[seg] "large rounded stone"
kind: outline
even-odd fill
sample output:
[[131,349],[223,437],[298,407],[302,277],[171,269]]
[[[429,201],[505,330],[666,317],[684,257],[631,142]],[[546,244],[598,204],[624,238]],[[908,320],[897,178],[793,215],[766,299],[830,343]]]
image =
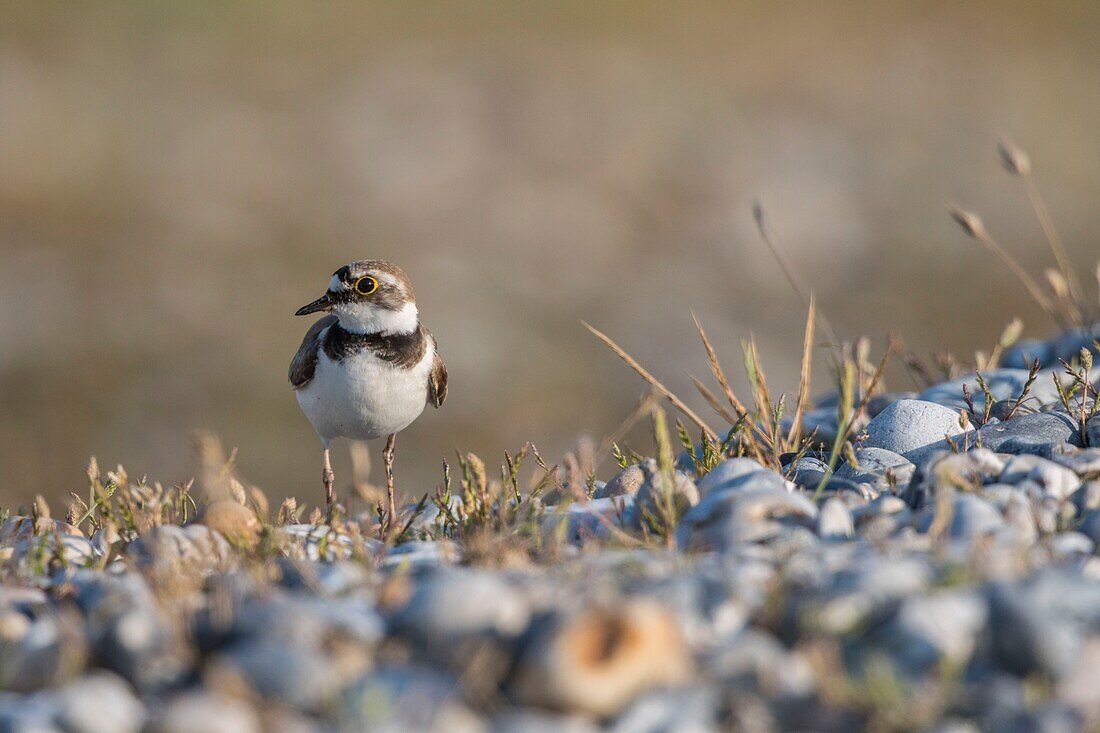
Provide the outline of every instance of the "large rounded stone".
[[959,412],[935,403],[918,400],[901,400],[892,404],[870,422],[866,427],[867,439],[862,446],[886,449],[903,456],[910,461],[916,463],[936,450],[946,447],[945,437],[956,438],[965,432],[959,421]]

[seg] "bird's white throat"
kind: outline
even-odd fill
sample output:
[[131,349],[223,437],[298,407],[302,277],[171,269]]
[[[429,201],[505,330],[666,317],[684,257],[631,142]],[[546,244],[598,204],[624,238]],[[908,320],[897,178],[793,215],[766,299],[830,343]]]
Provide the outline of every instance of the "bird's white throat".
[[391,310],[360,302],[340,303],[332,308],[332,313],[337,316],[341,327],[348,331],[362,334],[369,333],[394,334],[413,333],[419,326],[417,305],[410,301],[398,310]]

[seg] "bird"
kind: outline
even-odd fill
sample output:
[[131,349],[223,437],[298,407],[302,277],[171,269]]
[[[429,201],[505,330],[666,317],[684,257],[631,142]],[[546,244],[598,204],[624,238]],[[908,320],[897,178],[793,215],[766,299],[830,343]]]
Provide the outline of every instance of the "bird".
[[393,470],[396,435],[417,419],[429,403],[439,409],[447,398],[448,372],[434,337],[421,322],[410,279],[401,268],[382,259],[365,259],[349,263],[334,271],[324,295],[296,310],[296,316],[326,313],[310,326],[291,362],[288,377],[302,411],[315,429],[323,448],[322,478],[330,521],[336,505],[329,447],[334,438],[369,440],[387,437],[382,455],[386,474],[388,528],[394,527],[395,507]]

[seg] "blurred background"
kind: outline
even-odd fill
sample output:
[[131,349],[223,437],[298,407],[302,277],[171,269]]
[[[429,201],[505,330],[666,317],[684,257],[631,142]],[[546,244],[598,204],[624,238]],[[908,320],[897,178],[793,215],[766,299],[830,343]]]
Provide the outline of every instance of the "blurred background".
[[[738,339],[755,332],[773,385],[793,388],[805,312],[753,230],[751,201],[763,201],[774,234],[842,337],[901,335],[916,351],[988,349],[1011,317],[1021,315],[1031,336],[1053,328],[1006,274],[961,234],[942,211],[947,199],[981,212],[994,235],[1038,273],[1050,258],[1018,182],[999,169],[994,142],[1006,134],[1026,150],[1070,250],[1084,266],[1096,261],[1096,197],[1100,187],[1100,7],[1091,2],[718,2],[625,0],[602,2],[211,2],[3,2],[0,29],[0,504],[82,490],[87,456],[171,483],[194,473],[190,431],[207,428],[238,449],[241,473],[270,492],[320,499],[320,447],[286,383],[286,367],[309,323],[292,312],[321,293],[333,269],[354,258],[385,257],[404,266],[450,367],[451,395],[442,411],[429,410],[398,442],[398,482],[410,494],[437,482],[439,459],[459,448],[493,459],[531,439],[553,461],[585,430],[599,440],[628,416],[644,385],[582,327],[581,318],[603,329],[695,405],[688,375],[708,372],[689,317],[696,310],[732,372],[740,362]],[[348,449],[340,446],[336,476],[347,481]],[[831,380],[818,353],[817,389]]]

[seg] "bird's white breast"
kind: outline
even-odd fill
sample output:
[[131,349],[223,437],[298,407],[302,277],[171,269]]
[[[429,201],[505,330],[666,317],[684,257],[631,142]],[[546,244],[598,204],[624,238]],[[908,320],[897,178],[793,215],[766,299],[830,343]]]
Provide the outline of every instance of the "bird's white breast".
[[321,348],[318,354],[318,362],[313,379],[303,388],[296,391],[298,402],[326,446],[335,437],[368,440],[398,432],[413,422],[423,411],[427,402],[427,384],[434,357],[434,343],[429,340],[422,359],[410,368],[399,367],[378,358],[368,349],[359,350],[337,362],[330,359]]

